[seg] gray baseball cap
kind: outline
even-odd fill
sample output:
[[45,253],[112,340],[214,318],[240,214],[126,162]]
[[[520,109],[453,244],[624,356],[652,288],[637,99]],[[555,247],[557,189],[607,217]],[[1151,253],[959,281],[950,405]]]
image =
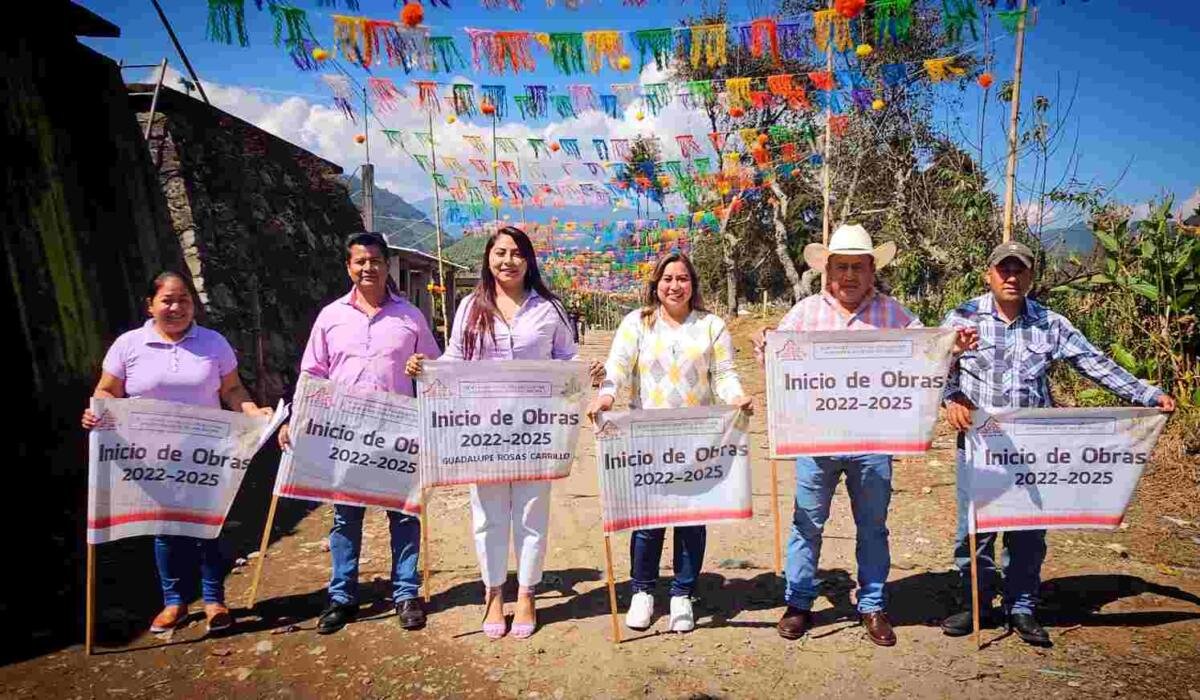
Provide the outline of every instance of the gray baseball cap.
[[989,267],[996,265],[1006,258],[1011,257],[1015,257],[1031,269],[1034,267],[1034,256],[1032,251],[1026,245],[1013,241],[998,244],[989,255],[988,262]]

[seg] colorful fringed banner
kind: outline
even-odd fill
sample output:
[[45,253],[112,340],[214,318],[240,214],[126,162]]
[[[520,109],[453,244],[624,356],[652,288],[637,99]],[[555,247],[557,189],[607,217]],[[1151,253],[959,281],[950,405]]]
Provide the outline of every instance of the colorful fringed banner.
[[695,80],[686,82],[686,89],[698,106],[704,106],[711,105],[716,99],[716,95],[714,90],[712,81],[708,80]]
[[400,99],[407,99],[407,95],[388,78],[370,77],[368,81],[368,88],[375,110],[381,113],[388,113],[395,112],[400,106]]
[[833,91],[820,91],[815,94],[815,101],[818,108],[822,110],[828,110],[833,113],[839,113],[842,111],[840,99],[837,92]]
[[763,109],[773,104],[774,100],[772,96],[769,92],[762,90],[753,90],[749,93],[751,106],[755,109]]
[[834,81],[834,77],[832,73],[827,71],[814,71],[807,74],[810,81],[817,90],[829,92],[833,90],[835,86]]
[[549,105],[548,88],[546,85],[525,85],[526,96],[529,98],[529,106],[531,110],[531,116],[535,118],[544,118],[547,114]]
[[643,97],[645,108],[653,115],[657,116],[664,106],[659,99],[658,95],[654,94],[645,94]]
[[466,170],[465,169],[456,157],[450,156],[443,156],[442,160],[448,169],[455,173],[466,174]]
[[714,150],[719,154],[723,150],[725,143],[725,134],[718,132],[710,132],[708,135],[709,140],[712,145]]
[[568,85],[568,91],[572,105],[576,114],[597,108],[597,98],[593,89],[590,85],[582,84]]
[[289,56],[297,68],[302,71],[314,71],[319,70],[320,64],[313,56],[313,51],[320,47],[316,41],[309,39],[301,39],[297,44],[289,50]]
[[619,118],[618,111],[619,108],[617,95],[611,94],[604,94],[600,96],[601,108],[606,115],[614,119]]
[[639,85],[631,83],[615,83],[610,85],[613,92],[617,97],[618,102],[621,108],[629,106],[638,96]]
[[652,56],[658,69],[663,70],[667,67],[675,46],[675,38],[671,28],[659,28],[658,29],[640,30],[633,32],[633,41],[639,53],[640,67],[644,68],[647,61],[647,54]]
[[483,179],[478,183],[482,189],[494,198],[502,196],[496,184],[493,180]]
[[512,179],[519,177],[514,161],[502,160],[504,161],[498,161],[498,167],[500,172],[506,177]]
[[605,140],[601,138],[594,138],[592,141],[593,147],[598,158],[603,161],[608,161],[610,158],[608,146]]
[[911,27],[912,19],[912,6],[913,0],[876,0],[873,5],[875,12],[874,27],[878,42],[881,46],[889,36],[895,44],[907,41]]
[[430,65],[432,72],[442,71],[447,73],[459,70],[467,69],[468,65],[466,60],[458,49],[453,37],[449,36],[431,36],[428,40]]
[[502,74],[510,68],[514,74],[523,70],[532,71],[537,67],[532,56],[532,44],[534,37],[533,33],[521,31],[497,31],[469,28],[464,28],[471,42],[472,60],[476,70],[481,70],[485,60],[489,71],[495,74]]
[[738,77],[725,79],[725,90],[727,103],[730,108],[738,107],[743,108],[749,105],[750,100],[749,91],[752,78],[744,77]]
[[352,122],[355,122],[355,112],[352,100],[354,99],[351,89],[350,81],[347,76],[338,74],[323,74],[319,77],[333,94],[333,100],[335,105],[344,116]]
[[521,120],[534,118],[533,102],[529,95],[525,94],[518,94],[513,97],[513,102],[517,105]]
[[683,134],[675,136],[682,158],[690,158],[695,155],[700,153],[702,149],[693,136],[689,134]]
[[622,179],[627,176],[628,168],[626,163],[622,162],[613,162],[611,166],[613,177],[617,179]]
[[[337,0],[317,0],[318,7],[327,8],[336,8],[337,4]],[[347,8],[355,11],[359,10],[359,4],[358,0],[345,0],[344,3]]]
[[664,107],[670,104],[673,97],[671,87],[669,83],[648,83],[643,86],[644,91],[646,95],[653,95],[661,106]]
[[494,114],[497,119],[506,119],[507,112],[506,85],[481,85],[480,88],[483,94],[483,98],[493,106],[495,110]]
[[710,68],[725,64],[727,60],[727,26],[723,23],[695,25],[690,27],[690,58],[692,66],[696,68],[700,66],[702,62]]
[[587,162],[583,164],[588,168],[588,170],[592,176],[601,176],[601,168],[599,163],[593,162]]
[[845,135],[849,126],[849,117],[845,115],[830,115],[829,120],[830,131],[832,135],[839,138]]
[[[784,143],[781,147],[781,159],[790,162],[796,160],[797,156],[796,144],[792,143]],[[785,178],[791,172],[789,167],[789,172],[785,174]]]
[[481,175],[486,175],[488,171],[487,163],[481,159],[473,158],[468,161]]
[[697,174],[701,176],[707,176],[711,168],[711,162],[708,156],[695,158],[692,162],[692,164]]
[[776,20],[772,18],[759,18],[752,21],[749,26],[741,28],[749,31],[749,49],[752,56],[759,59],[769,50],[772,60],[777,63],[781,60],[780,54]]
[[333,15],[334,29],[334,43],[340,53],[347,61],[359,65],[366,66],[370,65],[369,53],[363,45],[369,43],[366,38],[364,23],[367,19],[360,17]]
[[972,41],[978,40],[977,27],[978,15],[975,5],[975,0],[943,0],[943,6],[942,21],[948,41],[953,43],[962,40],[964,26],[970,30]]
[[446,176],[440,173],[430,173],[430,175],[433,179],[433,184],[437,185],[437,188],[441,190],[446,190],[450,189],[450,184],[446,182]]
[[451,99],[454,111],[459,116],[474,116],[477,112],[474,96],[474,85],[467,83],[454,83],[452,87]]
[[897,87],[908,83],[907,66],[902,63],[892,63],[881,66],[881,77],[886,87]]
[[508,137],[495,137],[495,146],[502,152],[511,154],[515,154],[519,151],[515,140]]
[[1025,10],[1014,10],[998,11],[996,14],[997,18],[1005,30],[1011,34],[1015,34],[1019,28],[1020,22],[1028,15]]
[[549,153],[549,150],[544,139],[536,138],[528,138],[527,142],[533,153],[535,158],[539,158],[542,152]]
[[775,74],[766,77],[766,85],[769,92],[774,95],[784,99],[790,98],[795,88],[792,82],[792,74]]
[[622,160],[628,160],[631,156],[631,148],[628,140],[624,139],[611,139],[610,141],[615,152],[618,158]]
[[808,27],[800,22],[784,22],[777,25],[777,34],[782,56],[790,60],[803,61],[809,58],[809,48],[811,44],[808,40]]
[[753,148],[757,141],[759,134],[758,128],[745,128],[739,130],[737,132],[746,148]]
[[619,58],[625,54],[622,32],[609,30],[602,31],[588,31],[583,33],[583,41],[587,52],[590,69],[594,73],[599,72],[605,62],[613,69],[619,69]]
[[422,170],[422,171],[429,172],[430,168],[430,162],[428,157],[417,153],[411,153],[412,156]]
[[528,176],[532,179],[540,181],[545,181],[547,177],[544,171],[538,163],[531,163],[527,165]]
[[813,13],[814,41],[817,48],[822,53],[827,52],[831,41],[836,50],[844,52],[852,48],[854,44],[851,31],[850,20],[835,9],[825,9]]
[[872,104],[874,97],[873,90],[862,88],[854,88],[851,94],[855,108],[861,111],[868,111],[872,108]]
[[559,143],[564,153],[577,160],[581,160],[582,156],[580,150],[577,139],[571,138],[573,139],[560,139]]
[[558,70],[565,74],[573,74],[585,71],[583,34],[576,32],[550,33],[550,51],[553,63]]
[[577,116],[572,103],[570,95],[552,95],[551,100],[554,108],[559,117],[564,118],[572,118]]
[[[314,35],[308,20],[305,10],[298,8],[272,3],[268,8],[274,22],[274,30],[273,41],[276,48],[282,44],[293,51],[305,41],[314,39]],[[283,36],[286,28],[286,38]]]
[[966,70],[954,63],[955,57],[952,56],[948,57],[933,59],[927,59],[923,61],[923,66],[931,81],[936,83],[951,79],[965,75]]
[[390,146],[397,146],[407,152],[407,148],[404,142],[403,131],[391,129],[382,129],[381,131]]
[[208,16],[206,30],[206,36],[208,40],[228,45],[233,43],[233,38],[235,31],[238,43],[241,47],[246,47],[249,43],[245,25],[245,19],[244,0],[208,0]]
[[414,137],[417,139],[420,144],[427,147],[432,145],[433,141],[432,132],[427,132],[415,131],[417,132],[412,132]]
[[519,202],[522,200],[521,186],[519,182],[509,181],[506,184],[514,201]]
[[436,112],[440,113],[441,107],[437,91],[437,83],[433,81],[415,80],[411,82],[418,90],[418,107],[429,112]]
[[478,154],[486,154],[487,150],[482,138],[480,135],[464,135],[463,138]]

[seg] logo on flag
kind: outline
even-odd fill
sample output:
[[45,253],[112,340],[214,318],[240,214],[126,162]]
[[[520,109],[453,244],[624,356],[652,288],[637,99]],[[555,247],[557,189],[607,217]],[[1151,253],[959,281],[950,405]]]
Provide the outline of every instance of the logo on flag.
[[804,360],[808,359],[807,354],[803,348],[792,340],[788,340],[776,353],[777,357],[782,360],[794,361],[799,360]]
[[305,399],[314,405],[328,409],[333,407],[333,395],[326,386],[322,385],[313,388],[305,395]]
[[608,440],[616,438],[620,436],[621,432],[614,422],[606,420],[601,429],[596,432],[596,438],[602,440]]
[[429,384],[422,393],[422,395],[431,398],[441,399],[446,398],[452,398],[455,394],[439,379]]
[[989,417],[985,423],[975,432],[979,435],[985,437],[991,437],[1005,434],[1004,431],[1000,426],[998,422],[993,417]]

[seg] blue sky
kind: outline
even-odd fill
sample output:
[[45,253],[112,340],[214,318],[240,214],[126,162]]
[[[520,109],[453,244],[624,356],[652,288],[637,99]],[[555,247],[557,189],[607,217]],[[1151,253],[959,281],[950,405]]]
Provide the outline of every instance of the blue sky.
[[[1170,192],[1193,207],[1200,203],[1200,70],[1200,16],[1191,4],[1167,0],[1042,1],[1038,22],[1027,34],[1023,107],[1037,94],[1055,98],[1056,80],[1061,84],[1060,101],[1065,102],[1078,84],[1068,123],[1067,145],[1050,162],[1051,183],[1067,169],[1071,142],[1077,138],[1077,179],[1100,185],[1119,184],[1114,194],[1120,201],[1135,203]],[[351,169],[363,156],[352,137],[362,128],[346,124],[329,107],[329,94],[310,73],[297,72],[283,50],[271,45],[271,18],[247,0],[248,48],[216,44],[205,40],[206,3],[201,0],[176,0],[163,3],[190,58],[218,105]],[[452,9],[426,6],[426,22],[436,34],[454,34],[461,52],[470,60],[469,44],[461,26],[538,31],[630,30],[669,26],[700,10],[698,0],[650,0],[647,8],[626,8],[614,0],[583,0],[578,12],[532,0],[523,11],[485,9],[475,0],[452,0]],[[84,4],[123,29],[119,40],[86,40],[103,53],[130,63],[155,63],[166,55],[174,68],[182,68],[148,0],[80,0]],[[699,123],[676,109],[638,122],[628,112],[618,124],[595,113],[572,123],[506,124],[509,135],[576,136],[585,150],[593,135],[624,136],[653,131],[669,139],[676,133],[706,133]],[[561,87],[571,83],[591,82],[603,93],[611,82],[638,82],[637,57],[627,39],[635,70],[623,73],[605,68],[598,76],[559,75],[544,52],[536,51],[539,71],[505,79],[466,71],[458,76],[474,82],[508,84],[510,97],[529,82]],[[384,184],[409,199],[420,199],[428,190],[428,178],[404,155],[386,151],[372,132],[372,155]],[[972,85],[960,95],[954,87],[938,88],[960,97],[953,106],[939,111],[938,122],[953,134],[961,129],[975,141],[981,90]],[[309,11],[310,21],[320,40],[331,40],[333,11],[393,19],[397,13],[390,0],[361,0],[361,10],[318,8],[316,0],[295,0]],[[997,189],[1002,181],[1007,106],[992,102],[986,111],[985,158]],[[995,84],[1011,76],[1014,40],[992,23]],[[448,125],[439,120],[434,124],[451,153],[461,133],[486,133],[468,123]],[[415,128],[419,122],[411,113],[380,116],[390,128]],[[412,76],[384,67],[376,73],[404,86]],[[735,20],[752,19],[744,3],[733,3]],[[1020,176],[1031,176],[1032,161],[1022,162]],[[147,71],[128,71],[127,79],[144,78]],[[350,70],[365,83],[365,73],[351,66]],[[1061,226],[1068,214],[1052,212]],[[639,77],[654,81],[652,70]],[[452,82],[444,73],[436,79]]]

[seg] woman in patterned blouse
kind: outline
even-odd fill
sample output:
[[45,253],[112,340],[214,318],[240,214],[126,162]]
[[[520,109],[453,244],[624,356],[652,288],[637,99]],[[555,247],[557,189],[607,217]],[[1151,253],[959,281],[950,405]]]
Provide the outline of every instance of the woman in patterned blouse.
[[[686,255],[675,251],[659,260],[648,283],[644,307],[627,315],[618,329],[605,366],[606,378],[587,412],[592,419],[612,407],[619,389],[629,385],[633,409],[661,409],[711,405],[719,401],[752,411],[752,399],[744,394],[734,367],[732,339],[722,319],[704,309],[694,266]],[[691,598],[701,567],[706,541],[705,526],[674,527],[674,578],[671,584],[670,631],[687,632],[695,627]],[[631,537],[630,554],[634,594],[625,622],[632,629],[646,629],[652,624],[654,603],[652,594],[657,578],[666,528],[636,530]]]

